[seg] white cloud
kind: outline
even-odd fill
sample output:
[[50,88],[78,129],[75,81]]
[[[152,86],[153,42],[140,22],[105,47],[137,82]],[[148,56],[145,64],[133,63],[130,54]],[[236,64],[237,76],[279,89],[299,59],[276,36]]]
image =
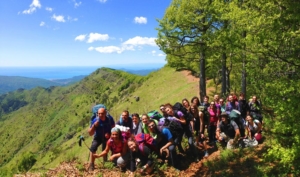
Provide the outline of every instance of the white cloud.
[[40,4],[39,0],[33,0],[29,7],[29,9],[23,11],[22,13],[25,14],[32,14],[35,10],[36,12],[36,8],[41,8],[41,4]]
[[94,50],[94,47],[89,47],[88,50],[90,51]]
[[60,15],[56,16],[54,13],[53,16],[51,18],[59,22],[65,22],[64,16]]
[[95,41],[105,41],[109,39],[109,38],[108,34],[103,34],[95,33],[91,33],[89,34],[89,38],[87,42],[87,43],[91,43]]
[[46,23],[42,21],[40,24],[40,26],[44,26],[45,24]]
[[156,46],[155,39],[157,38],[153,38],[143,37],[137,36],[135,37],[130,39],[124,42],[123,45],[131,45],[135,46],[142,45],[147,45]]
[[163,57],[167,55],[163,54],[159,53],[161,54],[158,54],[159,57]]
[[82,3],[81,1],[79,2],[74,1],[74,6],[75,8],[79,7]]
[[[107,46],[105,47],[100,47],[92,48],[95,50],[101,53],[119,53],[119,54],[123,52],[125,50],[121,48],[116,46]],[[91,49],[91,48],[92,47],[88,48]]]
[[52,10],[54,9],[50,7],[46,7],[45,9],[50,12],[54,11]]
[[150,52],[154,55],[156,54],[156,51],[155,52],[154,50]]
[[134,19],[135,23],[142,24],[147,24],[147,18],[143,17],[135,17]]
[[78,18],[73,18],[70,16],[68,16],[67,19],[69,21],[78,21]]
[[76,42],[77,40],[80,41],[84,41],[86,37],[86,35],[84,34],[77,36],[75,39]]
[[99,2],[104,3],[108,0],[98,0]]

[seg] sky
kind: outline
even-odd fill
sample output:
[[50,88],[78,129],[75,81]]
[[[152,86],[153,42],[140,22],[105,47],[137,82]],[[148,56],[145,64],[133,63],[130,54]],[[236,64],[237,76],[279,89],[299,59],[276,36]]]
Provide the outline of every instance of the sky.
[[163,18],[165,12],[172,0],[0,0],[0,67],[17,66],[35,67],[42,66],[99,66],[143,64],[147,65],[156,64],[166,64],[165,55],[154,42],[158,33],[156,29],[158,25],[157,19]]

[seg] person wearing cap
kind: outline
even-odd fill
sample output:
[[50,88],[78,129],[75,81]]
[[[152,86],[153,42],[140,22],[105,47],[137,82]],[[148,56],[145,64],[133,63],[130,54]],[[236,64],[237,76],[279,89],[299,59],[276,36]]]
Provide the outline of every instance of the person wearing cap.
[[[93,155],[95,154],[99,146],[102,145],[102,152],[106,147],[106,143],[110,136],[111,130],[115,125],[114,119],[109,115],[108,116],[107,112],[105,108],[99,108],[97,112],[98,116],[97,116],[91,120],[91,124],[89,130],[88,128],[88,132],[90,136],[94,136],[91,147],[90,148],[90,162],[88,170],[91,171],[95,170],[94,169],[94,163],[95,159]],[[107,159],[107,155],[103,156],[104,161],[108,160]]]
[[123,139],[122,134],[120,129],[116,127],[115,127],[111,129],[111,138],[107,141],[105,150],[104,150],[99,154],[93,154],[94,158],[99,158],[108,154],[108,153],[110,149],[112,151],[111,155],[109,159],[110,161],[114,162],[114,164],[121,168],[122,172],[126,170],[126,164],[129,159],[129,155],[128,150],[127,141]]
[[229,120],[228,114],[226,112],[222,112],[220,116],[221,116],[221,120],[218,125],[217,128],[216,133],[216,137],[219,142],[226,143],[227,141],[227,148],[230,149],[231,149],[237,145],[240,137],[240,133],[238,125],[233,121]]

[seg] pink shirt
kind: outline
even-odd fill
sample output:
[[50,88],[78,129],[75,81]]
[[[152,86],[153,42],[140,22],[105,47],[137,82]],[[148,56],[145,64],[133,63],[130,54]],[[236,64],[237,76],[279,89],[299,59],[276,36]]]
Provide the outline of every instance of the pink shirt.
[[107,146],[111,149],[112,153],[113,154],[122,153],[123,147],[126,143],[125,141],[121,141],[117,144],[110,138],[107,142]]
[[218,113],[217,109],[213,110],[215,109],[208,108],[208,111],[210,115],[210,122],[209,120],[210,124],[211,125],[216,125],[218,121]]

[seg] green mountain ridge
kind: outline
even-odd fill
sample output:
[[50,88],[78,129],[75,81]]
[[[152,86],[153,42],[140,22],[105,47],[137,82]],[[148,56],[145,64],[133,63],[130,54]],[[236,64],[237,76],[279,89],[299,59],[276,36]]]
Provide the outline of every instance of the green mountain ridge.
[[[91,115],[91,109],[93,105],[100,103],[105,104],[114,118],[118,118],[123,109],[128,109],[130,113],[137,112],[142,114],[153,109],[157,109],[160,104],[170,102],[181,101],[182,98],[190,98],[195,95],[198,87],[196,82],[188,82],[183,74],[168,67],[165,67],[157,71],[153,72],[146,76],[140,76],[127,73],[122,71],[105,68],[99,69],[79,82],[69,86],[63,87],[54,87],[46,88],[38,87],[31,90],[21,90],[0,96],[0,138],[2,145],[0,156],[0,170],[7,171],[18,172],[18,165],[24,153],[31,152],[35,155],[37,161],[32,169],[37,169],[41,167],[54,167],[60,162],[75,154],[76,158],[86,161],[88,150],[81,148],[77,145],[77,137],[82,134],[87,137],[87,131]],[[137,102],[135,99],[134,96],[139,96],[141,101]],[[86,143],[90,144],[92,138],[87,138]],[[16,104],[19,100],[20,104]],[[22,101],[27,104],[22,104]]]

